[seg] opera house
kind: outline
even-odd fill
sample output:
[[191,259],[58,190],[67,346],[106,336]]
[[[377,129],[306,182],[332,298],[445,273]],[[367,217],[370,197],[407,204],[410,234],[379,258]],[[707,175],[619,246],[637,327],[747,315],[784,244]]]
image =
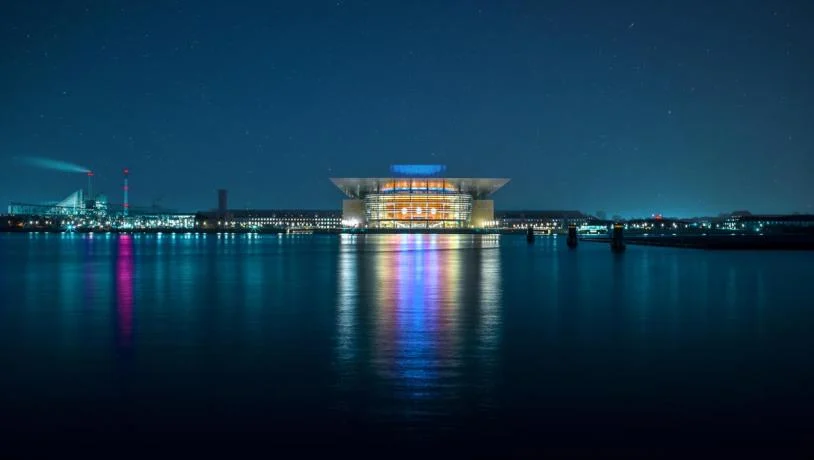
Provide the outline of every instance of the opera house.
[[331,178],[332,182],[346,195],[342,208],[342,226],[363,228],[422,229],[487,228],[496,225],[494,217],[494,203],[490,196],[510,180],[503,178],[451,178],[441,176],[446,167],[439,165],[393,165],[391,169],[391,177],[361,178]]

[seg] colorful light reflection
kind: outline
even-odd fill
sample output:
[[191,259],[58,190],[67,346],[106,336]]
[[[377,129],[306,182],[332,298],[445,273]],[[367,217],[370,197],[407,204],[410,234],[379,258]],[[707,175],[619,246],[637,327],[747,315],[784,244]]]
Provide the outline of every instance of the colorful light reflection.
[[131,349],[133,337],[133,241],[131,235],[119,235],[118,242],[118,249],[116,265],[116,313],[117,333],[118,337],[117,344],[120,349],[125,350]]
[[[488,393],[497,379],[497,360],[501,323],[501,291],[499,237],[495,235],[447,235],[392,234],[388,235],[341,235],[339,248],[337,306],[337,362],[340,373],[340,389],[349,396],[342,405],[362,404],[357,410],[363,410],[364,404],[357,399],[360,390],[370,385],[364,381],[372,375],[384,382],[389,391],[372,396],[376,401],[372,404],[398,404],[399,417],[420,418],[434,410],[437,401],[461,398],[463,388],[474,384],[478,393]],[[467,374],[467,368],[476,372]]]

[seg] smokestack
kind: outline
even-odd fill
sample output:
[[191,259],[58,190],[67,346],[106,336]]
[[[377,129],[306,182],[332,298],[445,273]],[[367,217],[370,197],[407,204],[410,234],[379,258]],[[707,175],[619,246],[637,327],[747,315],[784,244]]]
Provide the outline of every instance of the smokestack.
[[218,189],[218,212],[221,217],[225,217],[228,209],[227,196],[227,189]]
[[93,199],[92,188],[92,179],[93,175],[94,175],[92,171],[88,171],[87,173],[88,181],[88,195],[86,198],[87,200],[91,200]]
[[127,217],[129,213],[129,199],[128,197],[129,187],[128,183],[129,169],[125,168],[123,171],[123,217]]
[[91,171],[87,171],[88,183],[88,187],[87,196],[85,197],[84,208],[88,211],[95,210],[96,206],[94,198],[92,191],[92,179],[95,174]]

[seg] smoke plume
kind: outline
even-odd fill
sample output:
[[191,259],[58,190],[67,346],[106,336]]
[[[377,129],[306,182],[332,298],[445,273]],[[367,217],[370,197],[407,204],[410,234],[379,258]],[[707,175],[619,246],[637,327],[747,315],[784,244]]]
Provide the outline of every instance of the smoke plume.
[[25,156],[27,157],[22,157],[22,162],[28,165],[45,169],[70,173],[86,173],[91,171],[89,168],[76,164],[63,161],[50,159],[46,158]]

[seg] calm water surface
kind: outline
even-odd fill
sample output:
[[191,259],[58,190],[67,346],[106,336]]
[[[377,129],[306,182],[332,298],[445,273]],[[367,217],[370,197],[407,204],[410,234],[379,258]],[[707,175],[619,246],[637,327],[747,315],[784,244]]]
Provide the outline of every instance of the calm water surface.
[[806,252],[720,252],[632,247],[623,255],[612,255],[605,244],[582,244],[575,252],[567,249],[563,238],[540,239],[529,247],[522,236],[388,235],[363,236],[43,235],[0,235],[0,417],[15,440],[101,436],[105,439],[149,439],[194,437],[209,433],[244,438],[287,439],[307,433],[315,442],[333,440],[431,439],[563,445],[702,445],[710,443],[810,444],[814,438],[813,312],[811,298],[814,258]]

